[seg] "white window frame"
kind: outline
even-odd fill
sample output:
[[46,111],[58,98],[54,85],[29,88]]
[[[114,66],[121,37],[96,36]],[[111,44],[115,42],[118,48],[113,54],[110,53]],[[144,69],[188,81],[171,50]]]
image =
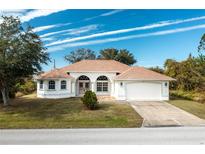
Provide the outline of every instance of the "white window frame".
[[[109,82],[107,81],[102,81],[98,80],[96,84],[96,91],[99,92],[104,92],[104,93],[107,92],[109,92]],[[99,91],[98,90],[98,86],[99,88],[98,83],[102,83],[101,84],[100,88],[101,86],[101,90]],[[108,88],[107,89],[106,91],[104,89],[104,87]],[[105,83],[107,83],[106,86],[105,85]]]
[[44,86],[43,84],[44,84],[43,80],[40,80],[39,85],[39,89],[42,90]]
[[[48,89],[51,90],[55,90],[56,88],[56,82],[54,80],[50,80],[48,83]],[[49,87],[51,86],[54,86],[54,88]],[[55,82],[51,84],[50,82]]]
[[[66,90],[67,88],[67,81],[66,80],[62,80],[61,83],[61,90]],[[65,86],[63,89],[62,86]],[[63,82],[65,83],[62,83]]]

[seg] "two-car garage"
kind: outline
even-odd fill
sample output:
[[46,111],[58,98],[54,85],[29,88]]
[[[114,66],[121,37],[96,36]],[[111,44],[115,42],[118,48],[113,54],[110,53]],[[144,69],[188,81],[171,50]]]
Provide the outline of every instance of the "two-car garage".
[[161,100],[162,96],[162,83],[160,82],[130,82],[129,84],[129,81],[126,85],[126,99],[129,100],[146,100],[144,101],[153,100]]
[[159,73],[140,67],[132,67],[129,69],[115,78],[115,85],[116,83],[115,90],[115,97],[120,100],[126,100],[145,101],[156,101],[169,100],[169,81],[174,81],[174,79]]

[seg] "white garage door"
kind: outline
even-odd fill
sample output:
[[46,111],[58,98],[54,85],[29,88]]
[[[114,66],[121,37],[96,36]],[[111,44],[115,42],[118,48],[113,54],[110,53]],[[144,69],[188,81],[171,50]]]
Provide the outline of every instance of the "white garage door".
[[127,83],[126,88],[126,94],[127,100],[146,100],[144,101],[153,100],[160,100],[161,94],[161,83],[144,82],[136,82],[132,83]]

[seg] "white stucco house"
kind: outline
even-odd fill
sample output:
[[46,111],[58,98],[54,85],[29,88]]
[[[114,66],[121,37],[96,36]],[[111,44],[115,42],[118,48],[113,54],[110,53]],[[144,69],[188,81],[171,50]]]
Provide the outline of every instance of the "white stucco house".
[[165,100],[169,100],[169,81],[174,80],[174,79],[169,77],[149,70],[142,67],[133,66],[129,66],[113,60],[83,60],[70,65],[69,65],[59,69],[55,69],[45,73],[41,74],[37,79],[37,97],[44,98],[54,98],[52,99],[61,98],[78,97],[83,95],[86,90],[92,90],[98,95],[111,96],[118,100],[136,100],[145,101],[158,100],[156,101]]

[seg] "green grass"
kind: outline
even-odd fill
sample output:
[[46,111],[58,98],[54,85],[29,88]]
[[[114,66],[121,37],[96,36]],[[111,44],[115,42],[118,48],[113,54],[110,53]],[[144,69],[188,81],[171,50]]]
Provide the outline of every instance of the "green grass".
[[205,119],[205,104],[200,103],[195,101],[180,99],[175,99],[177,100],[171,100],[167,102],[169,103],[188,112],[193,114],[203,119]]
[[96,128],[103,127],[101,128],[124,127],[141,127],[142,119],[129,105],[125,104],[121,104],[108,102],[100,103],[98,110],[88,110],[82,103],[79,98],[57,99],[56,100],[35,98],[35,95],[29,95],[12,100],[12,105],[7,107],[3,107],[1,103],[0,108],[0,128]]

